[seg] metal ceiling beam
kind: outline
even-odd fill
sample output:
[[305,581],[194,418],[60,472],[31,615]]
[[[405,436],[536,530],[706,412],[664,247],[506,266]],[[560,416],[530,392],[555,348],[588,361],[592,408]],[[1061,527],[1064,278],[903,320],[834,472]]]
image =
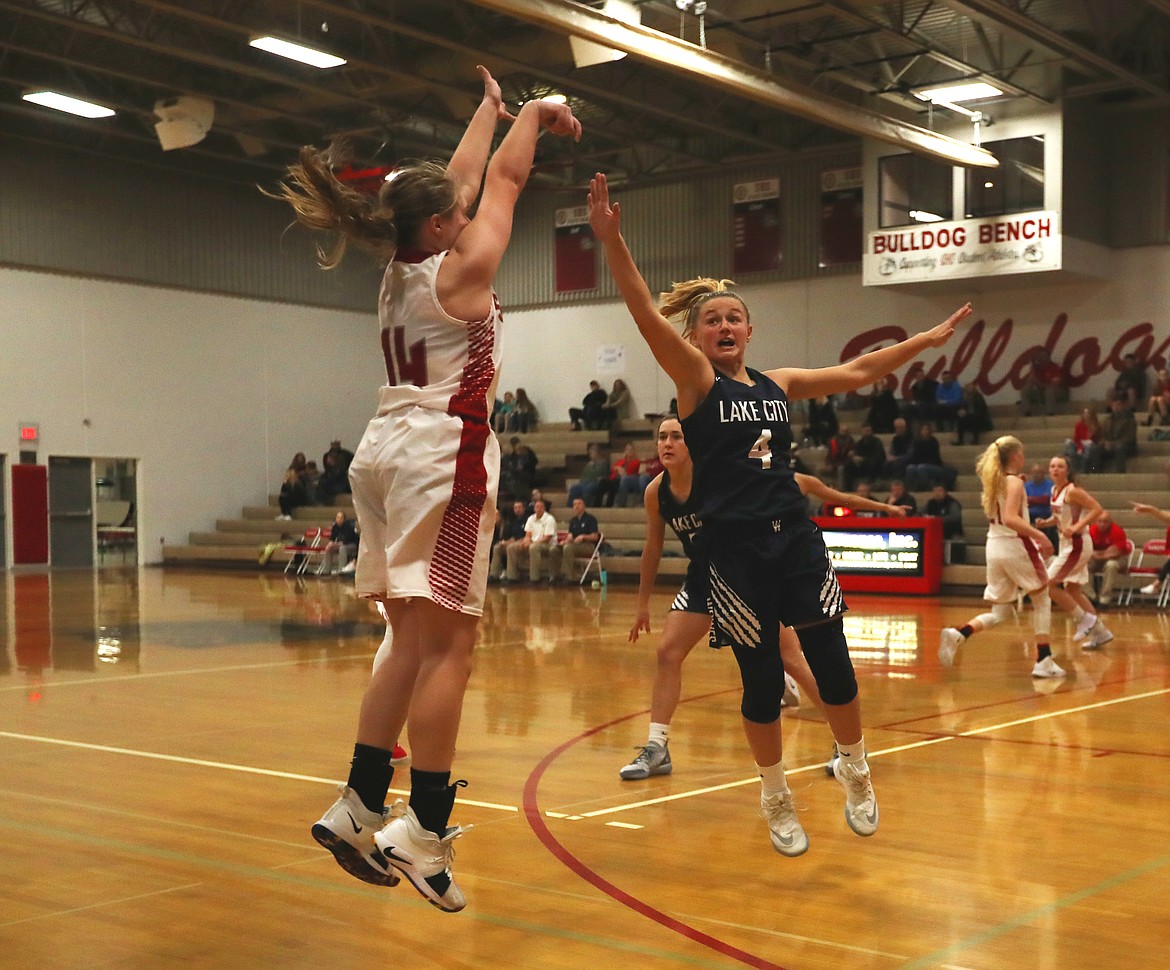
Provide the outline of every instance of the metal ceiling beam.
[[568,35],[578,36],[613,48],[764,105],[841,130],[893,144],[961,166],[994,168],[999,164],[994,156],[985,150],[896,119],[834,99],[752,69],[723,56],[650,29],[617,21],[595,10],[567,0],[469,0],[475,4]]

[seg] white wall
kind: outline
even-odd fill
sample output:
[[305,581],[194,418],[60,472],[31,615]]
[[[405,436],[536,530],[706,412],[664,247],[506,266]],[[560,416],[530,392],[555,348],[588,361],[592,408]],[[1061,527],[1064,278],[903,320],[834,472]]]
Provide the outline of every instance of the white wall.
[[145,562],[159,561],[161,542],[184,543],[190,531],[211,529],[217,517],[237,517],[244,505],[264,504],[296,450],[318,460],[335,436],[353,450],[375,405],[382,372],[375,313],[367,315],[0,268],[0,450],[16,463],[18,421],[36,421],[41,428],[38,460],[67,455],[138,458],[140,551]]
[[[0,450],[16,461],[18,421],[37,421],[41,430],[40,461],[56,454],[139,459],[139,519],[143,560],[158,561],[160,541],[185,542],[188,532],[211,529],[216,518],[237,516],[242,506],[265,503],[295,450],[318,459],[334,436],[353,449],[374,407],[382,375],[374,312],[365,315],[0,268]],[[965,382],[980,370],[993,333],[1009,318],[1015,327],[1002,355],[986,372],[992,382],[1002,381],[1013,359],[1046,338],[1059,313],[1070,319],[1053,352],[1056,360],[1105,361],[1074,396],[1100,398],[1112,384],[1121,353],[1170,351],[1170,246],[1114,252],[1115,277],[1108,282],[1060,283],[1020,279],[975,281],[961,289],[862,288],[859,276],[741,287],[751,309],[755,331],[748,362],[762,367],[827,365],[837,362],[850,339],[875,326],[894,325],[911,332],[931,326],[968,298],[987,328],[958,377]],[[596,375],[608,387],[614,376],[596,373],[597,348],[615,344],[625,347],[623,377],[632,388],[636,414],[663,409],[674,390],[654,363],[620,303],[505,312],[503,389],[524,385],[548,421],[563,423]],[[974,322],[944,349],[921,357],[930,366],[952,359]],[[1010,403],[1018,397],[1010,384],[990,396],[993,403]],[[1151,335],[1142,346],[1140,335],[1118,345],[1122,335],[1144,324]]]

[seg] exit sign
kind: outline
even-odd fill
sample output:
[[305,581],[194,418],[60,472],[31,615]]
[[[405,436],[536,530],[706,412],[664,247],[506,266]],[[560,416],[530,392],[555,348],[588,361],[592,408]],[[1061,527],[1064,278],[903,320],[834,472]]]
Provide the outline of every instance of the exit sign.
[[19,426],[19,439],[22,444],[36,443],[39,438],[39,426],[34,423],[21,423]]

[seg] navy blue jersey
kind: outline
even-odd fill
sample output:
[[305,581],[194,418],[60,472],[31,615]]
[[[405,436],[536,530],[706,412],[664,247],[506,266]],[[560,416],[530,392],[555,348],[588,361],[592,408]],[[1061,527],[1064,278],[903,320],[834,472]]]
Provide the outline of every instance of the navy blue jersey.
[[793,436],[790,424],[789,402],[785,393],[770,377],[749,368],[747,372],[752,384],[744,384],[715,372],[715,381],[705,401],[682,422],[685,439],[695,467],[691,500],[697,499],[704,523],[743,523],[807,517],[807,503],[796,482],[790,463]]
[[658,492],[659,514],[680,539],[685,556],[692,561],[695,557],[695,549],[694,542],[702,524],[695,492],[693,486],[686,502],[679,502],[671,491],[669,471],[663,470]]

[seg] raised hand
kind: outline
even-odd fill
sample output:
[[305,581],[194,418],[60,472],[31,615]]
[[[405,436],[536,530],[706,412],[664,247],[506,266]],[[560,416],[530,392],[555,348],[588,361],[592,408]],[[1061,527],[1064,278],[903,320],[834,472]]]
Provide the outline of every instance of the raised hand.
[[941,346],[947,342],[954,333],[957,325],[967,318],[973,312],[971,304],[967,303],[954,312],[946,321],[923,334],[931,347]]
[[540,111],[539,122],[541,126],[557,136],[570,136],[576,141],[580,140],[582,130],[580,122],[576,119],[568,105],[542,100],[537,103]]
[[603,242],[620,234],[620,203],[610,204],[606,175],[598,173],[591,179],[587,202],[590,224],[596,239]]
[[484,85],[483,101],[494,106],[497,113],[497,120],[515,121],[515,116],[508,111],[503,101],[501,89],[498,83],[483,65],[476,65]]

